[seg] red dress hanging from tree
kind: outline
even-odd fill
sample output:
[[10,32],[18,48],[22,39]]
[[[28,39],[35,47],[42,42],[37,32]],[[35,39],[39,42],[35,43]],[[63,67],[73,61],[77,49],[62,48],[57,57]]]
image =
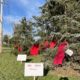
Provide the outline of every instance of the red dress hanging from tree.
[[18,48],[18,52],[22,52],[22,47],[20,45]]
[[45,41],[43,47],[44,50],[48,48],[49,46],[49,42],[47,41]]
[[54,58],[53,63],[55,65],[63,64],[61,63],[63,62],[65,55],[65,47],[67,46],[67,42],[63,42],[59,44],[61,45],[58,46],[58,50],[57,53]]
[[39,53],[39,45],[33,45],[30,49],[30,55],[35,56],[37,56]]
[[50,49],[53,49],[55,47],[56,43],[56,41],[51,41],[50,43],[50,47],[49,45]]

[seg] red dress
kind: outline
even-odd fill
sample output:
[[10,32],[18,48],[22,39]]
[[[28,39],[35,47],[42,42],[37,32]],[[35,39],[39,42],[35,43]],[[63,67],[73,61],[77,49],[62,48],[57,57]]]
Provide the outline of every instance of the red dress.
[[58,47],[58,49],[57,53],[54,58],[53,63],[55,65],[63,64],[61,63],[63,62],[65,55],[65,50],[64,50],[67,45],[67,43],[65,42],[64,42],[60,43],[60,45]]
[[56,43],[55,41],[51,41],[50,44],[49,48],[50,47],[52,49],[55,47]]
[[22,47],[18,47],[18,51],[21,52],[22,52]]
[[47,49],[49,46],[49,42],[47,41],[45,41],[43,47],[44,45],[44,49]]
[[39,45],[33,45],[30,49],[30,55],[35,56],[37,56],[39,53]]

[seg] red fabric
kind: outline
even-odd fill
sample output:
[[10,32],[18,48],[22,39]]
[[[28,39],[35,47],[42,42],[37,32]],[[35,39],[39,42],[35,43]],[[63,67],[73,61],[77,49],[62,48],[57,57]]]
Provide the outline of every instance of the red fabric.
[[17,46],[15,43],[14,48],[18,49],[18,44]]
[[38,55],[39,51],[39,45],[33,45],[30,49],[30,53],[33,57],[34,56]]
[[63,60],[64,60],[65,54],[64,55],[65,51],[66,50],[64,50],[67,44],[66,42],[62,42],[58,47],[58,50],[56,56],[54,57],[53,64],[55,65],[62,64]]
[[51,49],[55,47],[56,43],[55,41],[51,41],[50,44],[50,46],[49,46]]
[[44,43],[44,49],[48,48],[49,47],[49,43],[50,42],[46,41]]
[[21,52],[22,52],[22,47],[18,47],[18,51]]

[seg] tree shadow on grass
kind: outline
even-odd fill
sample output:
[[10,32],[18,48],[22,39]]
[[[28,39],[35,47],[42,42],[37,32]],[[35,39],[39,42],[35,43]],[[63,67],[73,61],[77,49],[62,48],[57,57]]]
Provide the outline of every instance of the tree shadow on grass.
[[66,77],[62,77],[58,80],[70,80]]
[[49,70],[48,66],[47,68],[44,68],[44,76],[46,76],[48,74]]
[[28,59],[25,61],[23,62],[28,62],[32,61],[32,59]]
[[27,59],[26,62],[28,62],[32,61],[32,59]]

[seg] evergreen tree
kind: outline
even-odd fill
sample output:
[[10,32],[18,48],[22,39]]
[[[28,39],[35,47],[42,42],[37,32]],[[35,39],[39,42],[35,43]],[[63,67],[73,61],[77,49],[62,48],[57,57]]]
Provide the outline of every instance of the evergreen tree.
[[[20,24],[16,24],[14,30],[14,43],[18,45],[19,47],[19,45],[22,46],[24,54],[25,52],[29,51],[29,47],[30,47],[33,41],[32,34],[32,24],[29,20],[28,22],[25,17],[21,19],[23,20],[20,21]],[[29,53],[30,52],[28,52],[28,53]]]
[[9,46],[10,39],[8,35],[4,35],[3,39],[3,43],[6,43],[7,46]]
[[[62,34],[70,33],[69,34],[69,35],[66,36],[70,36],[71,33],[72,34],[76,34],[74,33],[78,34],[76,33],[80,34],[80,1],[78,0],[47,0],[47,2],[41,7],[42,13],[43,14],[39,17],[34,18],[38,21],[36,22],[38,26],[41,26],[42,33],[44,29],[45,31],[46,29],[46,31],[48,35],[52,32],[56,32],[57,33],[58,32]],[[72,36],[74,35],[71,35]]]
[[[40,27],[40,29],[41,29],[39,33],[44,33],[48,36],[51,34],[55,35],[53,34],[57,35],[55,36],[61,35],[61,38],[58,38],[59,42],[65,37],[65,38],[69,38],[68,39],[70,43],[69,42],[69,47],[73,49],[72,50],[75,52],[73,53],[79,53],[80,43],[80,0],[47,0],[47,2],[41,7],[40,8],[42,12],[41,15],[42,16],[36,17],[33,18],[37,21],[35,21],[35,26]],[[45,39],[45,34],[44,37]]]

